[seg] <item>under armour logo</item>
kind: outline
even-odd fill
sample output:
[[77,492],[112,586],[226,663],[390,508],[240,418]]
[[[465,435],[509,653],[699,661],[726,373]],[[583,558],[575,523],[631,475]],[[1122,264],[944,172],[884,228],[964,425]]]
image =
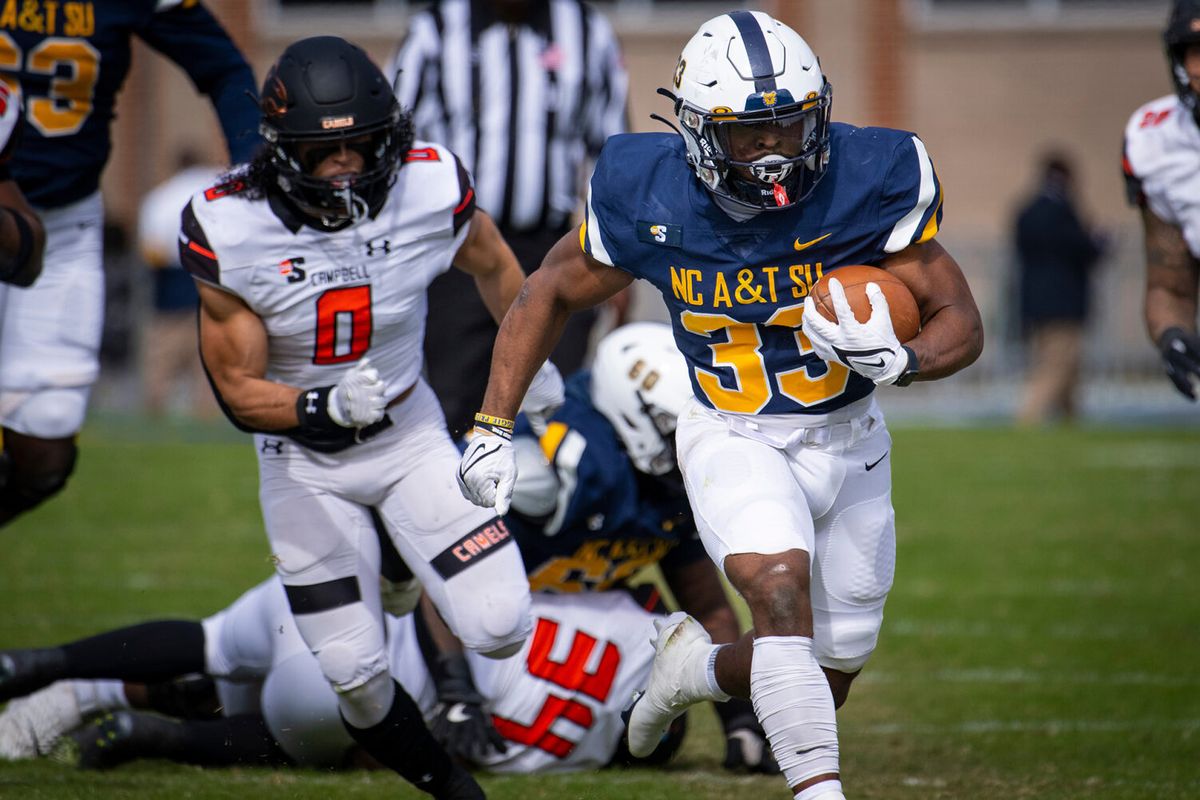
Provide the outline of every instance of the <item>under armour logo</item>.
[[374,256],[377,252],[381,252],[383,254],[389,254],[391,248],[390,241],[386,239],[381,239],[378,244],[374,241],[366,241],[366,252],[367,256]]
[[263,439],[260,451],[265,454],[269,452],[276,454],[282,454],[283,441],[275,439]]
[[307,404],[306,402],[305,410],[307,414],[313,414],[317,413],[316,401],[319,397],[319,392],[315,391],[310,391],[305,394]]

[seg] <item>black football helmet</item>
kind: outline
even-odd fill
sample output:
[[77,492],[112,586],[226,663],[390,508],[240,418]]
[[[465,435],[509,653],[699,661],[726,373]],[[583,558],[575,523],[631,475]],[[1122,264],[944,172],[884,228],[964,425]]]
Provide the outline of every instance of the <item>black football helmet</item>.
[[1172,79],[1178,96],[1187,108],[1200,120],[1200,98],[1191,88],[1189,77],[1184,67],[1184,54],[1189,44],[1200,43],[1200,0],[1175,0],[1163,37]]
[[[289,46],[270,69],[262,87],[260,132],[267,143],[270,163],[277,185],[304,213],[319,219],[328,227],[337,227],[377,212],[382,207],[406,151],[412,146],[412,119],[401,108],[387,79],[362,49],[337,36],[320,36],[303,39]],[[365,159],[362,173],[349,178],[316,178],[311,173],[324,157],[344,146],[357,152]],[[314,143],[316,147],[307,148],[302,158],[299,144]]]

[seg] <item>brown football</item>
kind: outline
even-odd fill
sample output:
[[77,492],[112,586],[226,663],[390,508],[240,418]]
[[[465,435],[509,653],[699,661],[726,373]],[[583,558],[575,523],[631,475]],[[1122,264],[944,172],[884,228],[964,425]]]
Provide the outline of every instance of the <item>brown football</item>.
[[825,273],[813,287],[812,294],[818,310],[827,320],[837,321],[828,290],[830,278],[837,278],[842,286],[855,317],[860,322],[867,322],[872,310],[866,292],[867,283],[875,282],[886,296],[895,334],[902,344],[917,336],[920,326],[920,319],[916,301],[908,287],[896,277],[881,268],[862,265],[842,266]]

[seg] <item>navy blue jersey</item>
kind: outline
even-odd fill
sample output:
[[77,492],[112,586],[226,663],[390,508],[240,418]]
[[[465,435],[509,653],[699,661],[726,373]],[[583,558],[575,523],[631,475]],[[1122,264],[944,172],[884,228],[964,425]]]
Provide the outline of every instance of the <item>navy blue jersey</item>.
[[[617,587],[643,567],[668,557],[684,562],[704,557],[679,473],[658,477],[643,475],[634,468],[610,422],[590,404],[589,374],[583,371],[567,381],[566,401],[553,417],[539,443],[558,476],[558,495],[555,509],[546,519],[532,520],[510,511],[505,520],[520,546],[532,590],[564,592],[598,591]],[[516,436],[535,436],[521,417]]]
[[128,73],[131,59],[131,37],[135,35],[183,68],[199,91],[209,95],[219,115],[232,161],[248,160],[257,146],[258,108],[245,93],[257,96],[253,72],[215,18],[196,0],[25,0],[0,4],[0,74],[7,83],[19,83],[24,96],[26,125],[11,170],[26,197],[38,207],[53,208],[78,200],[96,191],[111,148],[110,127],[115,111],[116,97]]
[[792,208],[766,212],[740,223],[718,207],[686,161],[683,141],[675,134],[625,134],[608,139],[591,179],[581,246],[591,257],[651,282],[660,290],[669,310],[677,344],[688,361],[697,400],[716,410],[741,414],[824,414],[871,394],[875,384],[838,364],[829,364],[817,357],[800,328],[804,299],[822,274],[846,265],[877,265],[888,255],[935,236],[942,216],[941,187],[922,142],[913,133],[833,124],[829,170],[810,197]]

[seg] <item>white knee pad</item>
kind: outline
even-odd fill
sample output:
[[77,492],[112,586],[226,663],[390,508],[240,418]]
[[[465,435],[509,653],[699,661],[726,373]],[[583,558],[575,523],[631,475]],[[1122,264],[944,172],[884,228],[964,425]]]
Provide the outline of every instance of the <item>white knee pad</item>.
[[91,386],[70,388],[41,390],[27,393],[6,393],[0,415],[5,426],[21,434],[46,439],[64,438],[77,434],[83,425]]
[[387,670],[372,676],[367,680],[351,689],[338,691],[338,705],[342,715],[349,724],[360,729],[370,728],[383,720],[391,708],[395,692],[395,682]]
[[754,641],[750,683],[753,706],[789,787],[821,774],[840,772],[836,719],[832,695],[825,676],[814,657],[812,640],[804,637],[760,637]]
[[304,642],[317,659],[321,671],[337,692],[342,693],[351,691],[377,675],[386,672],[388,666],[382,621],[360,601],[318,612],[293,614],[293,619]]
[[262,712],[269,730],[286,754],[301,766],[330,767],[341,766],[353,741],[342,723],[337,695],[332,691],[316,660],[305,651],[286,659],[272,668],[262,688]]
[[507,658],[519,651],[532,630],[531,601],[525,584],[525,591],[506,591],[501,587],[482,592],[478,597],[477,605],[478,611],[468,619],[460,619],[460,630],[458,634],[465,646],[489,658],[498,659]]

